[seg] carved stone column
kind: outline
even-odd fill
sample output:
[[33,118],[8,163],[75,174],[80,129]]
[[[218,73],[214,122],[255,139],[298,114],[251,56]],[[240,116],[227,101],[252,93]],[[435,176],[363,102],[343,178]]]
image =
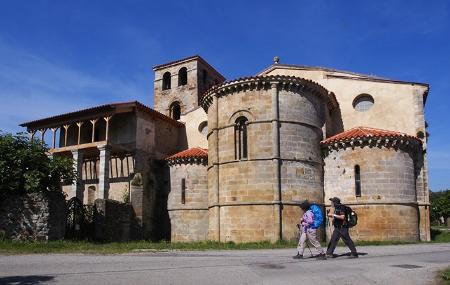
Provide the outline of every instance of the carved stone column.
[[110,162],[111,148],[112,147],[108,145],[98,146],[98,148],[100,152],[99,158],[100,156],[99,174],[98,179],[99,177],[99,186],[97,198],[100,199],[108,199],[109,185]]

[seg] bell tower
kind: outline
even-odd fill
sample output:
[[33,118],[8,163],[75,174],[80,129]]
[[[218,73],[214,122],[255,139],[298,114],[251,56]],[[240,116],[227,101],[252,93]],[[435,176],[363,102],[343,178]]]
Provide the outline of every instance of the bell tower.
[[201,57],[197,55],[167,63],[155,66],[153,69],[155,73],[154,86],[154,109],[176,120],[180,119],[180,116],[197,108],[199,105],[200,96],[210,87],[216,84],[219,84],[225,81],[224,77]]

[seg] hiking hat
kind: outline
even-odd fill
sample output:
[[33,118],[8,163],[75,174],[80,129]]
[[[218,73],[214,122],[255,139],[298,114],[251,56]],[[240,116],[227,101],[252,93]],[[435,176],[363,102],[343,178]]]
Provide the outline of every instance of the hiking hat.
[[299,207],[303,209],[304,210],[305,210],[309,209],[310,205],[309,201],[307,200],[302,201],[299,205]]
[[333,197],[329,199],[331,201],[335,203],[336,204],[340,204],[341,202],[339,198],[337,197]]

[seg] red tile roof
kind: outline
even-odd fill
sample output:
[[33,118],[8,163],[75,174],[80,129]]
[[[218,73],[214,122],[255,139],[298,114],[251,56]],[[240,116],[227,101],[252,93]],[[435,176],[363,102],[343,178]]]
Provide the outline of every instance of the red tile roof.
[[173,155],[165,159],[168,160],[173,160],[187,158],[207,158],[208,156],[208,150],[203,148],[198,147],[194,147],[180,152]]
[[422,142],[417,137],[408,135],[404,133],[399,132],[380,129],[374,128],[364,127],[356,127],[346,131],[340,133],[324,140],[320,143],[323,145],[329,144],[337,142],[345,142],[349,141],[353,139],[366,138],[407,138],[416,140]]

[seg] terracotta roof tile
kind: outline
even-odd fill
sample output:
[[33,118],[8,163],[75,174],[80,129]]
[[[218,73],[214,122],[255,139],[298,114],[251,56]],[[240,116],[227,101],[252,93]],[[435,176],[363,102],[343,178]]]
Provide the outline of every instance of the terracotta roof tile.
[[380,129],[374,128],[364,127],[356,127],[346,131],[340,133],[336,135],[326,139],[321,142],[322,145],[338,142],[343,142],[358,138],[405,138],[414,139],[421,142],[417,137],[408,135],[404,133],[399,132]]
[[203,148],[198,147],[194,147],[180,152],[173,155],[165,159],[170,160],[172,160],[186,158],[207,158],[208,156],[208,150]]

